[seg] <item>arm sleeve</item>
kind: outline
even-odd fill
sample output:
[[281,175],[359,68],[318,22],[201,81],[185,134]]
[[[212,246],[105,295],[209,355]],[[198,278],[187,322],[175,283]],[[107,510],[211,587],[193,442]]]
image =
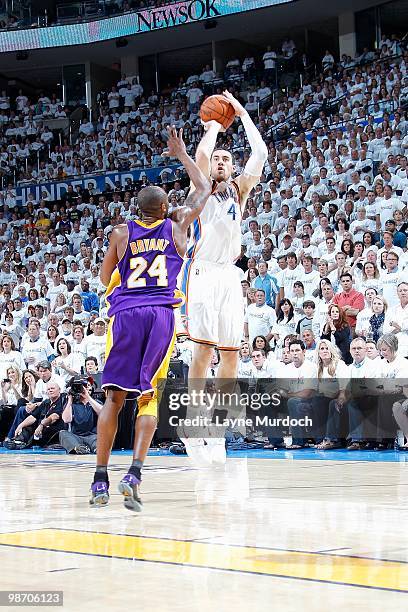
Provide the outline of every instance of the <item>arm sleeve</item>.
[[257,177],[262,174],[263,168],[268,155],[268,151],[265,143],[263,140],[261,135],[247,112],[241,118],[251,150],[251,155],[245,166],[244,174]]

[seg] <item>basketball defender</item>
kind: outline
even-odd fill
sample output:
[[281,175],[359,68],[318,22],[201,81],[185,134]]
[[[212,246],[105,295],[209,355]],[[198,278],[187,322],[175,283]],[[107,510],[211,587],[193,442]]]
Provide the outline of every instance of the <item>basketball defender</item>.
[[107,287],[108,312],[110,319],[102,384],[107,393],[105,404],[99,416],[97,432],[97,466],[91,490],[91,505],[107,505],[109,497],[109,484],[107,467],[118,423],[118,417],[129,391],[139,395],[132,466],[119,484],[119,491],[123,494],[125,507],[134,511],[141,511],[139,488],[141,480],[141,470],[157,424],[157,383],[160,378],[165,378],[176,337],[174,307],[180,306],[183,297],[176,289],[176,280],[181,268],[187,244],[187,229],[202,211],[210,193],[209,181],[186,152],[181,129],[179,135],[173,127],[169,132],[167,155],[178,158],[185,168],[195,189],[188,197],[183,208],[176,210],[171,221],[168,217],[168,195],[159,187],[145,187],[137,197],[142,220],[119,225],[112,231],[109,247],[101,266],[101,280]]
[[[194,343],[193,359],[189,372],[190,382],[206,379],[213,349],[217,345],[220,353],[219,379],[236,379],[239,351],[243,333],[242,292],[238,268],[234,264],[241,252],[241,226],[242,212],[250,191],[259,181],[267,156],[267,147],[245,108],[226,90],[224,95],[232,105],[244,128],[251,150],[251,154],[241,175],[232,180],[234,168],[230,151],[216,148],[216,140],[222,126],[214,120],[205,123],[206,132],[196,150],[196,162],[211,184],[211,194],[205,207],[194,223],[182,273],[182,289],[186,295],[185,312],[189,334]],[[210,463],[211,452],[203,451],[203,445],[218,445],[218,449],[213,449],[212,456],[225,461],[224,439],[205,440],[199,437],[188,436],[182,439],[186,446],[187,453],[198,463]]]

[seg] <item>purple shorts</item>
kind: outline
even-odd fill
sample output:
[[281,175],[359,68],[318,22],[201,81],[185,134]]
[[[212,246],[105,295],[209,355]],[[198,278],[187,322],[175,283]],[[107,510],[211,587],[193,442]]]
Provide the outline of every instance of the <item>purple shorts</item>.
[[102,388],[112,386],[126,391],[142,393],[157,389],[157,381],[161,378],[166,378],[170,359],[176,339],[174,308],[165,306],[142,306],[121,311],[112,317],[109,324],[106,348],[106,360],[102,378]]

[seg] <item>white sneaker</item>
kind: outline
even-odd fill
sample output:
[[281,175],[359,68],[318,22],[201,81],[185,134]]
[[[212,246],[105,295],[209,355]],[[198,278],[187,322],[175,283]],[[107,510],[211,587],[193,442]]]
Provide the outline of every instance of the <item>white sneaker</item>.
[[204,444],[204,439],[196,438],[180,438],[180,439],[186,447],[186,451],[188,456],[198,468],[208,467],[212,465],[212,455],[209,446]]
[[209,450],[213,466],[218,466],[225,465],[226,461],[226,457],[225,438],[206,438],[207,446]]

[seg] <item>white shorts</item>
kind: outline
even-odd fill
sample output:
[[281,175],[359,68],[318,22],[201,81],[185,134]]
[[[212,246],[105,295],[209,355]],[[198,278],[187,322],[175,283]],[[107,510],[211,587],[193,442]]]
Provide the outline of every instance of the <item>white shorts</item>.
[[240,270],[232,264],[221,265],[208,262],[193,260],[189,260],[184,263],[182,277],[182,290],[186,296],[186,303],[185,312],[187,319],[188,332],[191,340],[201,343],[215,345],[221,350],[239,350],[243,334],[244,315],[243,308],[242,289],[240,279]]
[[185,318],[182,314],[181,312],[181,308],[175,308],[174,310],[175,320],[176,330],[176,334],[177,338],[179,338],[183,336],[188,336],[188,334],[185,323],[184,322]]

